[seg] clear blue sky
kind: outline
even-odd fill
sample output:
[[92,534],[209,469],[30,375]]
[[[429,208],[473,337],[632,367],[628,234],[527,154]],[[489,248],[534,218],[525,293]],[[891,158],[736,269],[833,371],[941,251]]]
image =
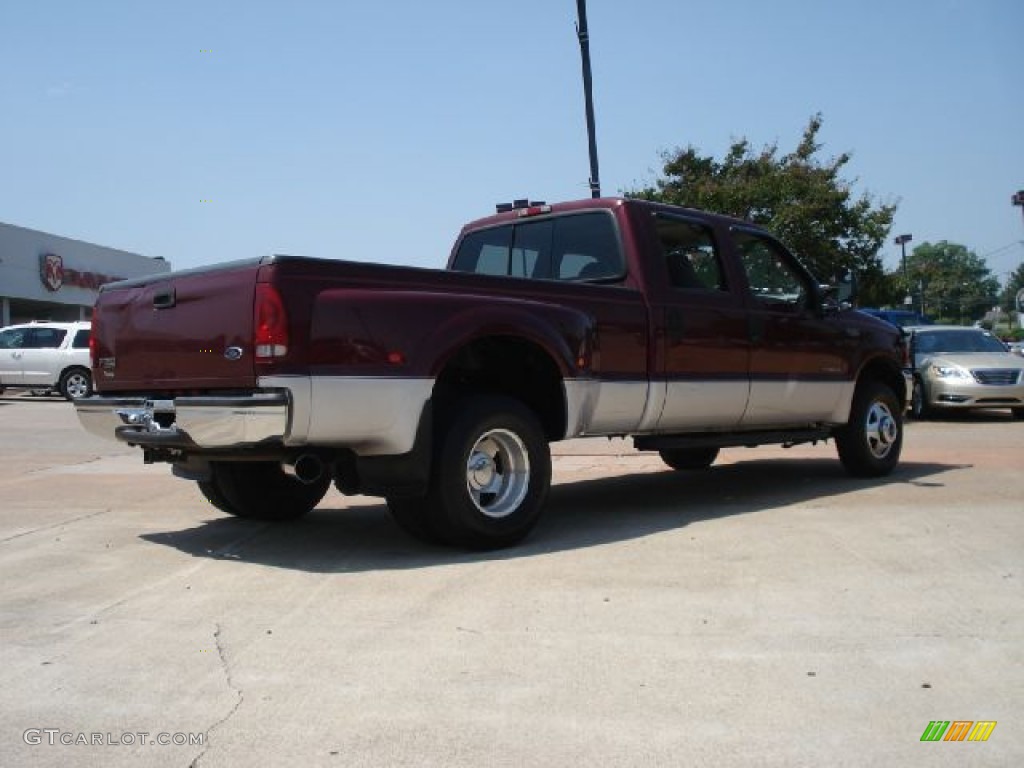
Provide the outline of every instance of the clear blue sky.
[[[443,266],[453,235],[465,220],[492,212],[494,203],[529,196],[550,201],[587,197],[588,166],[575,0],[395,0],[391,2],[58,0],[44,3],[6,0],[0,4],[0,221],[169,259],[177,269],[276,252],[431,266]],[[719,157],[734,137],[747,136],[757,148],[776,140],[784,151],[794,147],[810,115],[822,112],[824,154],[854,153],[847,175],[880,201],[899,201],[893,234],[912,232],[915,244],[945,239],[964,244],[986,259],[1000,280],[1024,260],[1024,216],[1009,200],[1024,184],[1023,0],[703,0],[588,0],[602,188],[610,195],[655,179],[663,151],[690,144]],[[899,261],[891,237],[882,254],[891,268]]]

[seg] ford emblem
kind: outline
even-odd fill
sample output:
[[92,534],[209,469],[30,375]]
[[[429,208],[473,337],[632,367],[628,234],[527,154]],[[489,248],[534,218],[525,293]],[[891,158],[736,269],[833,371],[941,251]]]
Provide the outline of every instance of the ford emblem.
[[230,360],[235,361],[240,359],[243,355],[243,351],[241,347],[235,346],[230,346],[225,350],[224,355],[226,359]]

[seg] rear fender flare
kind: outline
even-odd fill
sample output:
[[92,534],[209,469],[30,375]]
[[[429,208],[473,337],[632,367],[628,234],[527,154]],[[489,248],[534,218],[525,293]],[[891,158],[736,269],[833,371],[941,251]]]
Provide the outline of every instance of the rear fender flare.
[[540,349],[554,362],[563,380],[588,376],[593,354],[593,321],[583,313],[563,307],[531,303],[525,306],[491,306],[482,310],[477,307],[468,308],[452,316],[432,332],[424,346],[425,350],[434,350],[429,366],[430,376],[437,377],[458,352],[473,342],[487,338],[504,337],[527,341]]

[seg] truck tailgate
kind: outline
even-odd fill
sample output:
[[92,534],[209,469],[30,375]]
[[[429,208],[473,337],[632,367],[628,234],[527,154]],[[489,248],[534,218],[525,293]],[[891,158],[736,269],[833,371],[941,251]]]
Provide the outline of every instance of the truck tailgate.
[[255,260],[107,285],[98,298],[93,317],[94,379],[98,392],[161,391],[175,392],[216,389],[248,388],[255,385],[253,346],[253,301],[259,262]]

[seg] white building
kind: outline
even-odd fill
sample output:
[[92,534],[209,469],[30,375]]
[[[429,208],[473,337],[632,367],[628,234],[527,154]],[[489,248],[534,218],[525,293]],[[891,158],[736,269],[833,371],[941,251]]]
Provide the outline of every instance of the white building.
[[168,272],[171,265],[161,257],[153,258],[16,226],[0,223],[0,327],[32,320],[68,321],[89,319],[100,285],[117,280]]

